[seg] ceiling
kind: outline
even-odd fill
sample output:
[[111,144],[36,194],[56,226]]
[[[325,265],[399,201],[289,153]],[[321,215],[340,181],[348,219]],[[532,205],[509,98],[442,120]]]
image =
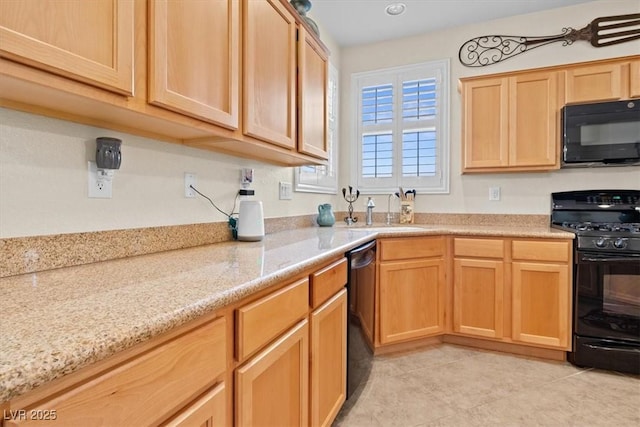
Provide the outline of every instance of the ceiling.
[[[447,28],[465,25],[544,10],[584,3],[593,0],[311,0],[313,6],[307,15],[321,24],[322,30],[328,32],[339,46],[350,46],[376,42],[436,31]],[[385,6],[398,1],[406,5],[406,12],[398,16],[388,16],[385,12]]]

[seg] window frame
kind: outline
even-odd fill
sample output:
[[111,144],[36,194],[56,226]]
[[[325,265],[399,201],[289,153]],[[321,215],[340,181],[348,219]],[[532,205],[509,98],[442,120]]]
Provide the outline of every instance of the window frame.
[[[351,74],[351,95],[353,124],[350,165],[350,179],[360,191],[370,194],[386,194],[397,191],[398,187],[413,189],[423,194],[449,194],[450,179],[450,59],[443,59],[408,65],[355,73]],[[421,129],[422,124],[410,121],[403,123],[402,116],[402,100],[402,83],[408,81],[433,78],[437,79],[438,113],[436,118],[437,146],[436,177],[402,177],[402,132]],[[391,129],[394,136],[393,153],[393,178],[364,178],[362,171],[362,136],[373,131],[384,131]],[[392,83],[394,88],[394,111],[393,120],[390,125],[368,125],[365,132],[362,120],[362,88]]]

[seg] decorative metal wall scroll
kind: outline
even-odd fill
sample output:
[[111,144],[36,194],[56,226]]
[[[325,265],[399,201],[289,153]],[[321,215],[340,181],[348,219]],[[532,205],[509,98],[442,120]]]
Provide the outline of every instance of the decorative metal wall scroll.
[[542,37],[520,36],[492,35],[477,37],[464,43],[459,50],[459,59],[462,64],[469,67],[481,67],[494,64],[538,47],[561,41],[563,46],[571,45],[578,40],[584,40],[590,42],[592,46],[597,47],[609,46],[634,40],[640,39],[640,14],[621,15],[597,18],[583,28],[576,30],[570,27],[563,28],[560,35]]

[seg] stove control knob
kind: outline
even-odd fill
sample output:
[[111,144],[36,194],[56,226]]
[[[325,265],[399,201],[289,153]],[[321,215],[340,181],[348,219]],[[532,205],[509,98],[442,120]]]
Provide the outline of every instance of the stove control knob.
[[627,246],[627,242],[626,239],[620,238],[618,238],[614,241],[613,246],[618,249],[623,249]]
[[599,237],[595,242],[595,246],[599,248],[604,248],[606,247],[608,242],[605,238],[601,237]]

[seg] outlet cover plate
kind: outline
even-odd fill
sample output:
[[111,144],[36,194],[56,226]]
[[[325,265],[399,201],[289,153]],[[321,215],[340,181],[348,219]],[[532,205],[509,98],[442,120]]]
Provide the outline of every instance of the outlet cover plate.
[[195,198],[196,194],[194,190],[190,188],[190,186],[197,187],[197,178],[196,174],[190,173],[185,173],[184,176],[184,184],[185,198]]
[[112,198],[112,177],[101,177],[98,171],[96,163],[88,160],[88,198]]

